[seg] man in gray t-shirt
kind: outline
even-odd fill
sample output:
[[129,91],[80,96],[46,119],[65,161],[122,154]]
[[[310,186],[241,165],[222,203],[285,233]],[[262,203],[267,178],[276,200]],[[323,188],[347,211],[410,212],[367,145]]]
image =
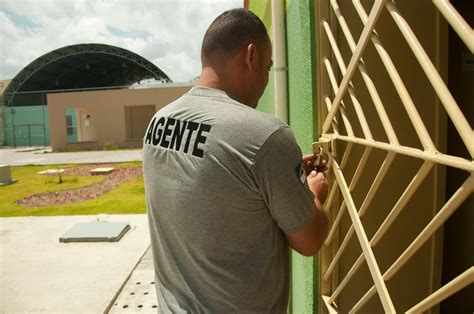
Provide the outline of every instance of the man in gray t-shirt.
[[289,245],[304,255],[316,254],[327,234],[327,218],[321,206],[327,196],[327,184],[323,173],[312,172],[306,178],[301,152],[289,127],[277,119],[254,109],[268,81],[268,71],[271,66],[271,46],[264,26],[256,16],[248,11],[238,9],[225,12],[212,23],[205,35],[201,52],[203,68],[197,85],[181,98],[158,111],[152,119],[145,134],[143,160],[146,198],[156,279],[156,289],[160,312],[209,312],[213,313],[244,312],[248,313],[283,312],[287,311],[289,290]]

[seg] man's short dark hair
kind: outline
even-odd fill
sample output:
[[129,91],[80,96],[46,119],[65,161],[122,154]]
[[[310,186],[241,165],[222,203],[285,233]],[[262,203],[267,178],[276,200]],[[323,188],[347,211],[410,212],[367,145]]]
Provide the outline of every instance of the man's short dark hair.
[[252,43],[259,48],[270,42],[265,26],[258,16],[251,12],[245,9],[233,9],[225,12],[220,15],[211,23],[204,36],[201,51],[201,56],[202,62],[209,61],[216,58],[231,57],[243,48]]

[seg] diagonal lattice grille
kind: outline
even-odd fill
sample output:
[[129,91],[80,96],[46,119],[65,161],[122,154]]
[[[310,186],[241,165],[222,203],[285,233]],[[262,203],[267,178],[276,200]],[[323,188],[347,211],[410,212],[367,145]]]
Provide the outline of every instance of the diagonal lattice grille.
[[[468,105],[459,106],[443,77],[443,32],[450,26],[468,50],[474,53],[474,31],[450,2],[446,0],[407,2],[387,0],[361,1],[344,1],[328,0],[319,2],[319,96],[321,123],[321,141],[331,142],[331,151],[329,155],[332,188],[325,205],[333,216],[332,225],[322,256],[323,301],[329,312],[363,312],[376,308],[392,313],[402,311],[415,312],[426,311],[474,282],[474,269],[472,265],[445,284],[441,284],[440,248],[442,227],[458,208],[467,205],[474,189],[474,132],[465,115]],[[416,6],[433,19],[436,32],[429,34],[422,31],[431,27],[430,18],[416,20]],[[445,147],[458,139],[461,153],[454,153]],[[409,276],[425,261],[430,262],[419,276]],[[405,293],[412,290],[405,285],[418,286],[416,293]],[[446,181],[452,172],[459,179]],[[447,184],[456,186],[445,193],[444,188]],[[453,132],[445,134],[451,124]]]

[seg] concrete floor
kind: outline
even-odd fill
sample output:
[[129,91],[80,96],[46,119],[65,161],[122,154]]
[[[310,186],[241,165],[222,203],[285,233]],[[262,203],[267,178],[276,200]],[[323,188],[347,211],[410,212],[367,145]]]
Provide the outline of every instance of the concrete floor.
[[50,153],[50,147],[38,147],[33,149],[27,148],[0,148],[0,164],[4,164],[12,166],[31,165],[67,164],[72,163],[92,163],[115,162],[138,161],[142,160],[142,149],[128,150],[100,151],[61,153]]
[[115,298],[118,292],[149,246],[149,236],[146,215],[110,215],[106,220],[113,221],[130,222],[131,228],[119,242],[111,243],[59,243],[59,237],[75,224],[81,222],[90,222],[96,220],[97,216],[16,217],[12,218],[0,218],[0,313],[10,312],[77,313],[103,313]]

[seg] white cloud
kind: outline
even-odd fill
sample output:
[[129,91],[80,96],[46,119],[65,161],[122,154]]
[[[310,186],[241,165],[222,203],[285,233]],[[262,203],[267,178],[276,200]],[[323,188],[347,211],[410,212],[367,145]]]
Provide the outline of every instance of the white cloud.
[[188,81],[200,74],[200,47],[203,35],[207,27],[215,17],[225,10],[243,5],[243,0],[130,0],[101,1],[85,0],[0,0],[0,79],[12,78],[25,66],[43,54],[68,45],[83,43],[99,43],[117,46],[138,53],[152,62],[170,76],[173,81]]

